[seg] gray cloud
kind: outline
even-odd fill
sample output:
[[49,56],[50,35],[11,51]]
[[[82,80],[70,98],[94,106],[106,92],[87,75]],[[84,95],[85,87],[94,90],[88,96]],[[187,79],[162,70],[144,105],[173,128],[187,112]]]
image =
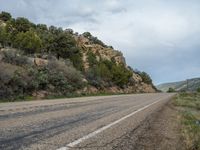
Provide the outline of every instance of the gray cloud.
[[128,64],[134,68],[146,71],[150,73],[155,83],[180,80],[191,77],[200,76],[200,59],[198,58],[200,55],[200,17],[200,0],[140,0],[83,0],[36,0],[32,1],[24,0],[0,0],[0,10],[10,11],[14,17],[23,16],[28,18],[35,23],[44,23],[51,25],[62,26],[64,29],[69,27],[79,32],[89,31],[107,43],[122,51],[127,59]]

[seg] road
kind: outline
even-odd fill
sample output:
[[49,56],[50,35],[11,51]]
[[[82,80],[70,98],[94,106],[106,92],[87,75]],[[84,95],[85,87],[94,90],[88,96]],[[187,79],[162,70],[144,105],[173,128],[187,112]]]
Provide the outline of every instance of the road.
[[88,97],[76,98],[53,100],[49,100],[26,102],[2,103],[0,105],[0,150],[15,150],[19,149],[34,150],[51,150],[86,149],[88,150],[103,149],[107,150],[112,149],[126,149],[126,145],[120,145],[121,141],[126,140],[126,134],[132,132],[149,116],[154,112],[163,107],[171,98],[173,94],[156,93],[158,94],[145,94],[123,95],[108,96]]

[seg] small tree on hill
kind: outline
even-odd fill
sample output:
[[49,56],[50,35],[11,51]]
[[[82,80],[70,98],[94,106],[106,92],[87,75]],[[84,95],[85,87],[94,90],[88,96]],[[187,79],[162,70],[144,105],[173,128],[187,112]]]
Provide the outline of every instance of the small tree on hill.
[[151,84],[152,82],[152,80],[150,76],[145,72],[141,72],[140,75],[143,81],[144,82],[148,84]]
[[84,32],[82,35],[87,38],[91,38],[92,36],[90,32]]
[[52,47],[50,48],[52,52],[54,52],[57,56],[58,60],[59,58],[60,57],[65,58],[69,58],[74,54],[79,52],[79,49],[77,48],[75,40],[70,36],[67,34],[58,34],[60,35],[56,36],[52,42],[53,42]]
[[29,31],[31,27],[34,27],[34,24],[29,21],[28,19],[21,17],[20,17],[16,19],[15,24],[15,28],[16,28],[18,32],[25,32]]
[[28,31],[24,33],[22,32],[17,35],[14,43],[15,47],[19,48],[26,52],[27,53],[34,53],[39,51],[41,47],[41,43],[42,43],[40,38],[39,37],[35,32],[31,31]]
[[7,21],[11,19],[12,17],[10,13],[2,11],[0,15],[0,19],[4,21]]
[[0,42],[4,48],[5,45],[6,47],[8,43],[8,33],[6,31],[5,27],[1,26],[0,27]]
[[124,66],[120,65],[119,66],[115,65],[112,67],[112,68],[111,72],[113,76],[112,80],[113,80],[115,84],[121,87],[122,87],[128,83],[129,82],[129,78],[132,76],[132,72],[126,69]]
[[175,91],[175,89],[171,87],[170,87],[167,92],[170,93],[176,92]]

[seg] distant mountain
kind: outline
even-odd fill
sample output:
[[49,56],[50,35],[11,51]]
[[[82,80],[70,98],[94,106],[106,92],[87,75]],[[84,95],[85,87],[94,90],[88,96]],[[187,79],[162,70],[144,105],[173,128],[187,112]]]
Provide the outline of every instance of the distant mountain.
[[192,78],[194,79],[189,79],[184,81],[174,82],[161,84],[157,86],[157,89],[162,90],[160,91],[166,92],[170,87],[176,90],[177,91],[196,91],[199,87],[200,89],[200,78]]

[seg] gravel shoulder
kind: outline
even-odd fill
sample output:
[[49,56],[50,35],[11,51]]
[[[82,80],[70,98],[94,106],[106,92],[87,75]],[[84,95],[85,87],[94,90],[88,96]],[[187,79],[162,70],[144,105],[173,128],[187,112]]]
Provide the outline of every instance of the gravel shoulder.
[[125,136],[114,149],[127,150],[132,150],[130,149],[139,150],[184,150],[185,148],[181,134],[180,129],[181,124],[180,123],[180,118],[178,111],[173,105],[171,101],[166,104],[166,105],[162,107],[158,110],[150,115],[146,120],[144,120],[138,128],[134,130]]

